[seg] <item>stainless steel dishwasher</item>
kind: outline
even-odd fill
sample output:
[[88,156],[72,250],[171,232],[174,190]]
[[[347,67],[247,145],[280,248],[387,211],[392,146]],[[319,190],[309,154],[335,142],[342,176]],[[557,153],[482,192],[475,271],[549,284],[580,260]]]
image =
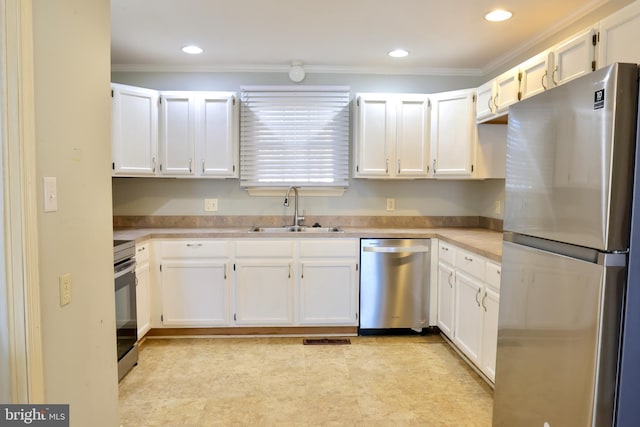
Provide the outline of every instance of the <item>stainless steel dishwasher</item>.
[[360,307],[360,329],[375,329],[406,328],[418,331],[428,326],[428,304],[430,268],[430,239],[361,239]]

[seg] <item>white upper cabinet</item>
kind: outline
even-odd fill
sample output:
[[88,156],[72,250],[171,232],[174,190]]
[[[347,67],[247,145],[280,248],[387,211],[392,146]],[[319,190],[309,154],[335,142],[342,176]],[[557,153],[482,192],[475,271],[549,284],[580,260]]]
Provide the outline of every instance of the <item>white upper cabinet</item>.
[[533,96],[546,90],[550,87],[550,75],[549,71],[553,62],[553,53],[549,51],[544,51],[520,65],[521,80],[520,85],[520,93],[519,98],[524,99]]
[[238,176],[238,132],[237,101],[234,93],[207,92],[200,95],[197,101],[196,108],[197,121],[198,125],[196,132],[199,163],[199,171],[200,176],[223,177],[232,178]]
[[356,106],[354,136],[355,140],[355,165],[354,178],[409,178],[426,177],[429,172],[429,99],[427,95],[419,94],[379,94],[368,93],[356,95]]
[[238,108],[235,93],[231,92],[162,92],[160,103],[160,132],[161,162],[160,173],[165,176],[216,177],[226,178],[239,176],[237,166],[238,158]]
[[153,90],[117,84],[112,84],[112,152],[113,176],[152,176],[156,174],[158,133],[158,92]]
[[499,115],[507,112],[509,106],[519,101],[520,73],[518,66],[502,74],[495,79],[496,83],[496,93],[494,97],[495,113]]
[[194,171],[195,151],[195,100],[192,94],[185,92],[162,92],[160,102],[160,148],[161,152],[160,167],[161,174],[170,176],[183,175],[192,175]]
[[477,88],[476,92],[477,96],[476,109],[476,121],[481,122],[488,118],[492,117],[495,113],[494,99],[496,91],[496,80],[492,80]]
[[606,18],[600,21],[599,32],[598,55],[598,68],[618,62],[636,63],[640,63],[640,47],[638,47],[638,40],[640,40],[640,2],[636,1]]
[[432,95],[431,130],[432,162],[432,169],[435,177],[471,177],[474,171],[477,135],[475,120],[475,90],[459,90]]
[[592,28],[588,28],[571,38],[557,45],[552,48],[553,56],[553,68],[551,72],[551,83],[555,86],[561,85],[591,72],[595,70],[595,59],[596,33]]

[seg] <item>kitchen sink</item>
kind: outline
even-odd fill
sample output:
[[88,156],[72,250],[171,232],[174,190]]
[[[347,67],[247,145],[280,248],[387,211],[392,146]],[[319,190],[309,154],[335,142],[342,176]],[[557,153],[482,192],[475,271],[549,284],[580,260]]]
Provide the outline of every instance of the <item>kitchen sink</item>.
[[325,227],[303,226],[296,227],[294,226],[282,226],[280,227],[253,227],[249,230],[250,232],[271,233],[303,232],[304,233],[331,233],[342,232],[341,228],[335,227]]

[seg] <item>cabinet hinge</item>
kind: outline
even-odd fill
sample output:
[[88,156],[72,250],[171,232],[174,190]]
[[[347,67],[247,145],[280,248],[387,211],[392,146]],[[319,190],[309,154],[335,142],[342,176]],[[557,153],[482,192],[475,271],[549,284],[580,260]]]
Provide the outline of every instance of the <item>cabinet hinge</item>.
[[358,107],[360,107],[360,99],[359,97],[356,101],[357,108]]
[[162,271],[162,265],[161,263],[159,267],[160,271],[161,273]]
[[592,71],[596,71],[596,62],[597,61],[593,60],[591,66],[592,64]]
[[160,96],[158,99],[158,104],[162,104],[161,103],[162,98]]
[[471,168],[471,172],[474,172],[474,166],[472,163]]
[[113,99],[114,95],[114,91],[112,88],[111,92],[111,96]]
[[522,80],[522,74],[521,70],[518,74],[518,81],[521,82]]
[[234,262],[233,267],[233,271],[236,271],[236,265]]
[[517,96],[519,102],[522,98],[522,92],[520,91]]
[[232,166],[232,172],[236,173],[235,172],[236,168],[235,164],[233,165]]
[[159,170],[162,171],[163,170],[163,166],[161,163],[159,166]]
[[472,102],[475,103],[476,101],[476,97],[475,93],[472,97]]
[[431,105],[431,101],[429,98],[428,103],[428,108],[431,108],[432,104]]
[[359,165],[356,165],[356,172],[359,172]]
[[235,322],[237,319],[236,313],[235,312],[233,318]]
[[112,170],[115,170],[115,162],[112,162]]
[[592,40],[592,45],[595,46],[596,46],[599,38],[599,32],[594,34],[593,33]]
[[358,313],[355,313],[355,319],[358,320]]
[[163,315],[161,315],[161,321],[163,321]]
[[232,99],[232,105],[234,105],[235,107],[236,103],[236,99],[234,96]]
[[359,271],[359,266],[356,262],[356,271]]

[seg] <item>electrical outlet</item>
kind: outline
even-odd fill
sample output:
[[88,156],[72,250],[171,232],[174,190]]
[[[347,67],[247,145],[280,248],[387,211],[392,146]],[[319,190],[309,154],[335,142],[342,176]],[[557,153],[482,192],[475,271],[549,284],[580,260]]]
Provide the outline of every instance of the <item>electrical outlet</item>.
[[71,273],[67,273],[60,276],[59,277],[60,306],[62,307],[71,303]]
[[387,198],[386,201],[386,210],[389,211],[395,211],[395,199],[393,198]]
[[495,212],[496,214],[500,214],[501,212],[501,202],[500,200],[496,200],[495,203]]
[[215,199],[204,199],[204,210],[208,212],[218,211],[218,199],[213,198]]

